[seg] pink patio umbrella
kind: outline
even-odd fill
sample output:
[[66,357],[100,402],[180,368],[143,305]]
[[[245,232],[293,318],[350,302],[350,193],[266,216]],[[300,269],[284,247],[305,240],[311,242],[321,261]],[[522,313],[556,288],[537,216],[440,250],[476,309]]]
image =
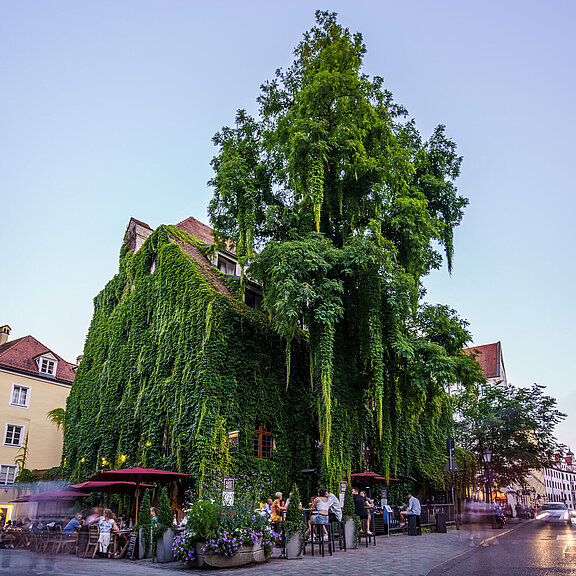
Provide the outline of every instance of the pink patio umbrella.
[[154,484],[136,484],[136,482],[120,481],[94,481],[90,480],[77,484],[72,485],[68,488],[80,490],[90,490],[96,492],[121,493],[127,493],[127,494],[135,492],[137,488],[154,488]]
[[16,502],[14,503],[29,502],[56,501],[61,500],[72,500],[84,497],[89,497],[90,494],[67,489],[64,490],[52,490],[26,495],[10,502]]
[[371,484],[385,483],[389,485],[402,483],[415,480],[414,478],[407,476],[400,476],[396,478],[390,477],[388,479],[373,472],[367,471],[369,472],[363,472],[351,474],[352,480],[359,482],[365,482]]
[[144,481],[162,483],[167,483],[184,478],[190,477],[190,474],[160,470],[158,469],[138,467],[136,467],[105,471],[92,476],[89,481],[127,481],[136,483],[136,523],[138,520],[138,502],[140,489]]

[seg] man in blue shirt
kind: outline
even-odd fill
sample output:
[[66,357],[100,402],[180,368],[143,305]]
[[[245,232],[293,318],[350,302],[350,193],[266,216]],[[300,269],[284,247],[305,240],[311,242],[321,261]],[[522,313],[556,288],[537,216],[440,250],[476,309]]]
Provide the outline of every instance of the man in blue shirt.
[[82,515],[81,513],[77,513],[74,518],[70,520],[63,530],[64,533],[73,533],[79,529],[82,524]]

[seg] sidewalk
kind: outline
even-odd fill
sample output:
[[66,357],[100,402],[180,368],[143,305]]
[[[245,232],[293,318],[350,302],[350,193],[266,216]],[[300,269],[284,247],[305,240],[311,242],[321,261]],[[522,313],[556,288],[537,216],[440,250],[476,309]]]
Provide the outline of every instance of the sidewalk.
[[264,564],[228,570],[184,570],[179,563],[157,564],[147,560],[133,562],[103,559],[79,559],[73,556],[62,555],[55,557],[37,555],[25,550],[0,550],[0,576],[37,576],[49,574],[60,576],[96,575],[117,576],[167,576],[171,574],[207,576],[272,576],[368,576],[389,574],[395,576],[424,576],[436,566],[467,552],[486,541],[514,529],[519,524],[511,522],[504,530],[498,530],[485,527],[474,531],[474,539],[470,540],[471,532],[469,528],[458,530],[451,528],[446,534],[428,533],[413,537],[402,534],[378,537],[376,546],[371,545],[353,550],[335,552],[333,556],[320,557],[308,555],[292,560],[279,559],[277,549],[270,560]]

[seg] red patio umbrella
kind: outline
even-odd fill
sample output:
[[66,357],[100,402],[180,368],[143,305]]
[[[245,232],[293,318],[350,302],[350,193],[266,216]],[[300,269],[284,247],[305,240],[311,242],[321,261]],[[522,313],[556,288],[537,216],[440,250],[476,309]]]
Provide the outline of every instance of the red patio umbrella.
[[24,496],[10,502],[35,502],[48,501],[69,500],[73,500],[78,498],[91,496],[90,494],[67,489],[65,490],[53,490],[31,494]]
[[398,476],[397,478],[389,477],[388,480],[384,477],[377,474],[373,472],[367,471],[369,472],[363,472],[351,474],[352,479],[358,482],[365,482],[370,484],[385,483],[389,485],[402,483],[415,480],[411,477],[407,476]]
[[89,490],[96,492],[123,493],[133,493],[138,488],[154,488],[154,485],[150,484],[136,484],[136,482],[120,481],[94,481],[91,480],[77,484],[72,485],[68,488],[76,489]]
[[135,482],[137,486],[135,491],[136,495],[136,523],[138,520],[138,502],[140,487],[144,481],[163,483],[167,483],[190,476],[190,474],[160,470],[158,469],[137,467],[105,471],[92,476],[89,481],[109,481],[113,480]]

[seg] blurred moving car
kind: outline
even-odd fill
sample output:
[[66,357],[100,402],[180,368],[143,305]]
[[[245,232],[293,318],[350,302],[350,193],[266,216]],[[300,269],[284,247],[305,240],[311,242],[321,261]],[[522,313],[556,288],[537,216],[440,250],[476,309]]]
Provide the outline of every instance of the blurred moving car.
[[571,525],[572,522],[570,513],[565,503],[561,502],[550,502],[543,505],[535,518],[541,522],[552,523],[562,522]]

